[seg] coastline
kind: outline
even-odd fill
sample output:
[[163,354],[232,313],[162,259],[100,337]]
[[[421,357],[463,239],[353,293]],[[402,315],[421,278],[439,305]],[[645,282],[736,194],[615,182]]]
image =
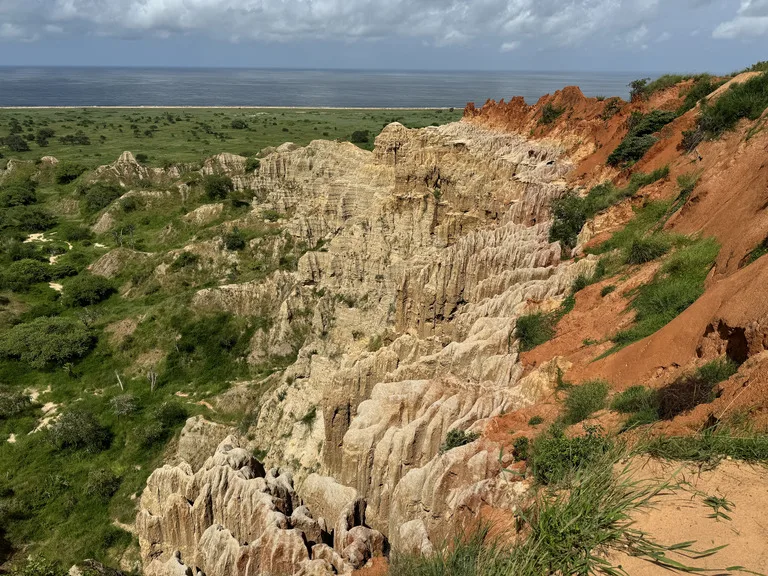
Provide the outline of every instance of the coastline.
[[61,106],[0,106],[0,110],[45,110],[68,109],[179,109],[260,109],[279,110],[283,109],[298,110],[393,110],[401,111],[416,110],[449,110],[463,107],[458,106],[450,107],[445,106],[425,107],[343,107],[321,106],[210,106],[183,105],[177,106],[165,105],[63,105]]

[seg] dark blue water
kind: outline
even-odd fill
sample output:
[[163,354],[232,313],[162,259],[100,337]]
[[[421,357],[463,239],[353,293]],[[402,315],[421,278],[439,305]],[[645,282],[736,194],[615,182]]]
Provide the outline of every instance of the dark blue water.
[[428,72],[244,69],[126,68],[76,68],[0,67],[0,106],[294,106],[322,107],[463,107],[467,102],[484,103],[487,98],[498,99],[521,95],[531,104],[541,96],[569,85],[578,85],[587,96],[620,96],[626,98],[628,94],[627,84],[639,74],[578,72],[559,73],[547,72]]

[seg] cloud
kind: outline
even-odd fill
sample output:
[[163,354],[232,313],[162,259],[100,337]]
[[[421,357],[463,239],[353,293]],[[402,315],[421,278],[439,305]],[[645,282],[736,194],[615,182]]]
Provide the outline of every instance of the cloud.
[[434,45],[464,44],[475,39],[498,38],[503,51],[512,49],[525,42],[535,42],[543,47],[577,45],[599,33],[617,38],[644,27],[656,15],[660,0],[389,0],[196,0],[0,0],[0,36],[11,38],[60,33],[140,37],[146,35],[157,37],[191,34],[235,41],[244,40],[283,41],[325,39],[349,41],[390,37],[406,37],[423,39]]
[[501,52],[509,52],[514,50],[518,48],[521,42],[517,41],[512,41],[510,42],[505,42],[501,44],[500,49]]
[[736,16],[732,19],[724,22],[717,26],[713,32],[713,37],[720,39],[732,39],[751,36],[757,36],[768,35],[768,0],[742,0],[741,4]]

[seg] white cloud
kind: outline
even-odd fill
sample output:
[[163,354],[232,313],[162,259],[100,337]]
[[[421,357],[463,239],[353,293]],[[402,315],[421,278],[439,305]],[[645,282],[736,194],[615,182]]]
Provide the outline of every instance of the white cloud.
[[501,52],[509,52],[514,50],[518,48],[521,42],[517,41],[512,41],[510,42],[505,42],[501,44],[500,49]]
[[732,19],[724,22],[717,26],[713,32],[713,37],[720,39],[732,39],[749,36],[757,36],[768,35],[768,0],[742,0],[741,4],[736,16]]
[[498,38],[504,51],[532,41],[545,46],[577,45],[598,34],[619,38],[643,28],[656,16],[660,0],[304,0],[0,0],[0,21],[4,22],[0,34],[10,39],[15,35],[2,29],[21,30],[22,35],[56,33],[63,29],[69,33],[122,36],[200,34],[222,39],[283,41],[305,39],[374,39],[393,36],[420,38],[437,45],[465,43],[478,38]]

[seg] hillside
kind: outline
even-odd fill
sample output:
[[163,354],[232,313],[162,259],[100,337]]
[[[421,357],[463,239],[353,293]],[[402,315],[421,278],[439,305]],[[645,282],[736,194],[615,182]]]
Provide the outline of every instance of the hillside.
[[129,152],[93,170],[49,156],[37,162],[11,159],[0,180],[4,237],[0,329],[0,460],[0,516],[9,567],[22,565],[27,554],[67,566],[91,558],[114,567],[159,576],[201,570],[208,576],[272,574],[518,574],[610,572],[608,565],[641,575],[685,568],[765,571],[764,487],[768,454],[766,421],[768,197],[767,136],[768,76],[759,67],[732,77],[670,77],[635,86],[633,102],[588,97],[572,86],[528,106],[522,99],[466,106],[462,121],[414,129],[390,122],[368,150],[343,141],[313,140],[303,147],[288,142],[247,157],[224,152],[194,163],[144,164]]

